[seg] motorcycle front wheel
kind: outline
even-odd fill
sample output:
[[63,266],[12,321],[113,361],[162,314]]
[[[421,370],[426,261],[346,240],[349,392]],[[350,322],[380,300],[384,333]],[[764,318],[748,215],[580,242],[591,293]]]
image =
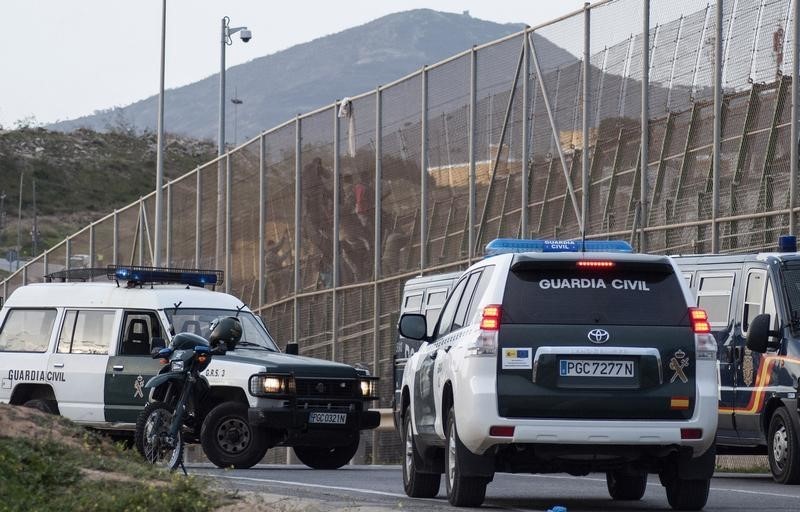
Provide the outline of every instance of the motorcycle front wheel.
[[139,452],[149,463],[172,470],[176,469],[181,465],[183,458],[183,439],[179,429],[174,439],[170,438],[169,431],[173,416],[173,409],[164,402],[153,402],[148,404],[138,416],[135,433],[135,444]]

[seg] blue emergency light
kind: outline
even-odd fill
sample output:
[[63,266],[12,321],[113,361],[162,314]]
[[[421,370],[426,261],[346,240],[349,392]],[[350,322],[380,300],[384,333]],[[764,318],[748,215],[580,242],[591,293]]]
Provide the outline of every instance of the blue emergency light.
[[797,244],[796,237],[791,235],[782,235],[779,237],[778,250],[780,252],[797,252]]
[[214,270],[153,267],[108,265],[107,270],[107,275],[110,280],[125,281],[130,285],[153,284],[182,284],[203,287],[207,285],[214,287],[223,283],[223,271]]
[[630,253],[634,250],[628,242],[617,240],[608,240],[604,241],[594,240],[587,241],[575,240],[549,240],[515,239],[502,238],[493,240],[486,246],[485,253],[486,257],[507,253],[540,252],[618,252]]

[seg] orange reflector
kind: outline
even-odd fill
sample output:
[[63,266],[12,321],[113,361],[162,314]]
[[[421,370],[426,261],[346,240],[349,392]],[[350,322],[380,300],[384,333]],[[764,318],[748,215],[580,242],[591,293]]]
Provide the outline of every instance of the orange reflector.
[[515,429],[515,426],[491,426],[489,434],[490,436],[499,437],[513,437]]
[[690,428],[681,428],[681,439],[687,440],[698,439],[702,439],[702,429]]
[[205,363],[207,359],[207,356],[203,355],[199,355],[201,356],[198,356],[198,362],[201,363]]
[[711,333],[711,328],[706,311],[700,308],[690,307],[689,311],[693,332],[697,334]]
[[675,410],[685,410],[689,409],[689,398],[681,396],[675,396],[670,398],[670,409]]
[[610,261],[601,261],[583,260],[577,262],[577,268],[591,268],[595,269],[602,268],[611,268],[615,266],[614,262]]
[[163,365],[168,364],[168,359],[164,358],[162,358],[158,361]]

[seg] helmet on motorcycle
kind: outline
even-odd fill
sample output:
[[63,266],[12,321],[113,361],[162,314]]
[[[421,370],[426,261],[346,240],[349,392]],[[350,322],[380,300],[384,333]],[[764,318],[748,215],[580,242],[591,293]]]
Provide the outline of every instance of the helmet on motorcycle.
[[226,350],[234,350],[242,335],[242,325],[238,318],[234,317],[221,317],[212,321],[210,325],[210,330],[209,341],[212,349],[224,343]]

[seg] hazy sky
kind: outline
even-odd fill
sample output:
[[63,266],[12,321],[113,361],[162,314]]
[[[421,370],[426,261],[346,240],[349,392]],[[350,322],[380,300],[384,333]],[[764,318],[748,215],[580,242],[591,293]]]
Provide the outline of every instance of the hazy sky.
[[[16,120],[31,116],[44,123],[91,114],[94,110],[124,105],[157,93],[159,80],[161,12],[161,0],[1,0],[0,11],[3,26],[0,35],[0,125],[12,129]],[[583,0],[427,0],[391,1],[387,0],[287,1],[247,0],[167,0],[166,88],[188,84],[218,72],[220,21],[226,15],[231,18],[231,26],[245,25],[253,31],[253,39],[246,45],[237,36],[227,50],[227,65],[231,66],[364,23],[389,13],[417,8],[427,8],[450,12],[469,10],[473,17],[499,22],[520,22],[535,26],[583,7]]]

